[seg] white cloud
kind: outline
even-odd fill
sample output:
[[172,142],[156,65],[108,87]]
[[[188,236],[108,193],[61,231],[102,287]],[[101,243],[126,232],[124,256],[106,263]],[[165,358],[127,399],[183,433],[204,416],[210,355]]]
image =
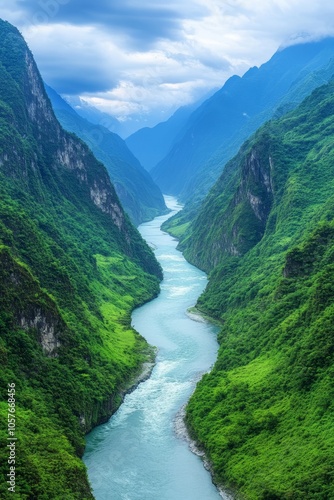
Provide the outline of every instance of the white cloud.
[[123,119],[148,120],[158,119],[175,110],[178,106],[191,102],[211,88],[222,86],[228,77],[234,74],[242,75],[249,67],[261,64],[269,59],[280,45],[295,43],[297,34],[308,32],[313,38],[334,34],[334,3],[330,0],[322,0],[321,5],[313,0],[231,0],[185,0],[181,2],[174,0],[143,0],[135,2],[131,0],[95,0],[93,13],[91,0],[1,0],[0,16],[19,26],[32,49],[45,80],[59,92],[80,94],[103,110],[111,112]]

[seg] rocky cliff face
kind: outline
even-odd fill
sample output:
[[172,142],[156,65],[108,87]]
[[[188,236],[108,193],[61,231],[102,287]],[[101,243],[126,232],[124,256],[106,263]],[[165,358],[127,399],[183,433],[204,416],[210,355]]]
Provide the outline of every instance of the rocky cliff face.
[[27,46],[25,49],[25,76],[23,89],[26,102],[27,110],[30,121],[35,124],[41,133],[49,129],[50,125],[54,127],[57,131],[56,141],[60,136],[60,129],[55,122],[54,116],[49,104],[49,101],[45,93],[38,70],[32,55]]
[[[18,328],[27,331],[32,330],[36,336],[36,339],[40,345],[45,356],[52,357],[58,357],[58,350],[61,345],[61,336],[66,327],[59,313],[51,299],[41,292],[38,284],[28,270],[13,259],[8,249],[4,248],[0,250],[0,289],[1,293],[0,310],[5,311],[11,316],[11,324],[12,328]],[[29,300],[26,299],[28,294]]]
[[30,317],[23,313],[20,317],[19,326],[25,330],[34,329],[38,334],[41,345],[44,353],[49,356],[57,356],[57,350],[61,344],[59,340],[59,333],[60,329],[59,320],[55,319],[48,315],[41,309],[30,310]]
[[263,137],[260,143],[253,146],[246,146],[235,159],[230,162],[225,171],[203,205],[198,217],[191,227],[192,238],[181,245],[188,259],[208,271],[220,263],[224,255],[241,256],[260,241],[264,233],[274,198],[274,185],[273,180],[274,160],[270,153],[270,137]]
[[114,187],[123,207],[135,226],[167,211],[162,194],[149,175],[130,151],[125,142],[121,138],[104,127],[100,125],[93,124],[81,117],[51,88],[45,85],[46,90],[50,98],[57,117],[65,129],[74,133],[86,143],[97,158],[106,166]]
[[[272,177],[273,161],[269,155],[263,156],[254,146],[248,154],[242,163],[240,183],[229,207],[226,217],[234,221],[230,231],[222,235],[227,244],[221,249],[233,255],[241,255],[260,240],[263,235],[272,204],[274,194],[273,189]],[[244,224],[247,213],[247,224],[256,228],[256,234],[254,234],[250,245],[246,240]]]
[[[55,116],[37,67],[32,55],[27,46],[25,48],[23,72],[24,76],[24,82],[21,89],[23,93],[25,112],[29,122],[33,127],[34,136],[39,143],[39,148],[45,157],[50,169],[65,168],[73,172],[81,186],[86,188],[93,203],[105,213],[109,214],[111,218],[120,231],[124,228],[124,214],[108,175],[104,167],[100,166],[96,162],[94,175],[91,174],[89,165],[92,161],[92,154],[86,146],[72,135],[65,132],[60,125]],[[24,135],[27,121],[20,120],[16,123],[19,133]],[[6,170],[6,157],[4,155],[1,163]],[[36,164],[32,163],[29,168],[36,171]],[[17,158],[21,163],[25,163],[25,158]],[[7,161],[11,160],[7,156]]]
[[273,168],[273,161],[271,157],[263,158],[258,155],[256,148],[253,148],[246,159],[243,168],[241,182],[234,199],[235,206],[247,200],[251,209],[258,220],[265,224],[271,207],[273,191],[271,172]]

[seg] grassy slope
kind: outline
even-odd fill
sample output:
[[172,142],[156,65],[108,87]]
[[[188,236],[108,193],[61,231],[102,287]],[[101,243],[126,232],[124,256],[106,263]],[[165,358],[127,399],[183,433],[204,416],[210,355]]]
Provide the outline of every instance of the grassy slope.
[[[226,251],[218,251],[215,242],[222,237],[222,228],[229,228],[226,219],[237,221],[239,229],[247,234],[249,227],[242,228],[241,205],[251,211],[243,199],[231,209],[231,200],[241,179],[237,174],[222,196],[226,203],[211,209],[206,224],[212,228],[211,241],[203,241],[204,267],[211,265],[206,257],[212,251],[218,264],[211,273],[208,288],[199,300],[198,307],[222,321],[219,357],[212,372],[199,383],[187,409],[188,427],[210,456],[217,481],[239,491],[242,499],[328,499],[334,497],[333,454],[334,418],[333,398],[334,250],[334,148],[333,143],[334,121],[333,83],[316,91],[298,109],[279,121],[269,123],[245,147],[238,158],[241,170],[249,152],[265,140],[262,160],[274,159],[272,174],[274,197],[262,239],[251,248],[241,247],[242,256],[232,256]],[[201,260],[197,240],[195,260]],[[187,255],[192,255],[190,242]]]
[[[142,362],[152,355],[148,345],[130,326],[130,314],[133,308],[158,294],[161,271],[151,251],[119,207],[119,203],[104,168],[81,142],[61,129],[54,117],[43,90],[43,86],[25,43],[17,31],[7,23],[0,22],[0,342],[0,383],[2,396],[0,406],[0,474],[0,497],[4,499],[13,497],[7,490],[7,392],[8,384],[16,383],[17,451],[15,497],[19,499],[56,499],[67,500],[92,498],[84,466],[80,459],[83,451],[85,431],[108,417],[120,402],[119,392],[138,372]],[[50,353],[43,350],[42,340],[47,330],[60,345]],[[103,211],[91,201],[92,189],[101,196]]]

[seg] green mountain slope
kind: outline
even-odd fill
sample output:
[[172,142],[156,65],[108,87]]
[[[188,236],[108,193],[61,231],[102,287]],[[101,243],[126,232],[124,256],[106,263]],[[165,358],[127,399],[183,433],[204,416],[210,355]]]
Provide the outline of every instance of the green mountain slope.
[[92,150],[96,158],[103,162],[107,169],[116,191],[125,210],[135,225],[152,219],[156,216],[165,213],[167,209],[161,191],[128,148],[125,142],[120,137],[101,125],[95,125],[80,116],[52,89],[46,85],[46,89],[57,117],[64,128],[80,137]]
[[161,270],[152,252],[124,213],[106,170],[82,141],[62,129],[56,119],[31,53],[17,30],[8,23],[0,21],[0,356],[1,364],[0,375],[1,397],[0,498],[13,498],[7,482],[8,466],[8,389],[15,385],[16,420],[15,497],[19,499],[93,499],[81,458],[84,445],[84,433],[110,416],[120,402],[120,393],[138,372],[143,361],[151,356],[149,346],[130,326],[131,309],[148,300],[158,293]]
[[203,198],[219,177],[226,162],[234,156],[244,141],[266,121],[278,113],[283,113],[287,108],[292,109],[315,88],[329,80],[334,72],[333,56],[334,52],[334,38],[329,38],[316,42],[299,44],[278,50],[269,61],[259,67],[250,68],[242,78],[234,76],[228,80],[222,88],[200,106],[189,118],[183,130],[183,134],[166,156],[151,172],[153,178],[164,193],[176,195],[183,201],[187,202]]
[[334,497],[334,409],[333,405],[334,301],[334,82],[318,89],[295,110],[279,120],[268,122],[242,148],[237,156],[231,160],[207,199],[184,245],[188,259],[210,272],[209,286],[198,301],[198,308],[221,321],[219,356],[213,370],[199,383],[187,409],[187,421],[189,429],[209,455],[217,481],[239,492],[244,499],[329,499]]

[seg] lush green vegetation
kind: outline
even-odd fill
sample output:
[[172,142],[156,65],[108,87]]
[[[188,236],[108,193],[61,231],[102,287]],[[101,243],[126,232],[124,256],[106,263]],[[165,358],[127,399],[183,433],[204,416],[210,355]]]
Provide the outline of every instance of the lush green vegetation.
[[1,473],[0,498],[12,498],[7,485],[8,462],[7,394],[8,384],[16,384],[16,480],[15,497],[21,499],[53,499],[66,500],[93,499],[81,458],[84,446],[84,433],[110,416],[120,403],[120,393],[139,372],[142,362],[153,356],[149,346],[130,326],[130,314],[133,308],[152,298],[158,292],[161,270],[151,250],[144,242],[123,211],[105,169],[80,140],[62,130],[55,118],[33,59],[18,31],[6,22],[0,22],[0,358],[1,362],[0,383],[2,397],[0,407],[0,469]]
[[334,349],[334,141],[334,82],[315,91],[299,108],[279,120],[270,122],[245,144],[237,157],[232,160],[207,199],[197,220],[187,231],[188,239],[183,242],[189,258],[211,272],[208,286],[198,303],[198,308],[222,322],[219,357],[212,372],[202,379],[188,405],[186,418],[190,431],[207,453],[218,482],[238,492],[244,499],[334,499],[334,409],[333,405]]

